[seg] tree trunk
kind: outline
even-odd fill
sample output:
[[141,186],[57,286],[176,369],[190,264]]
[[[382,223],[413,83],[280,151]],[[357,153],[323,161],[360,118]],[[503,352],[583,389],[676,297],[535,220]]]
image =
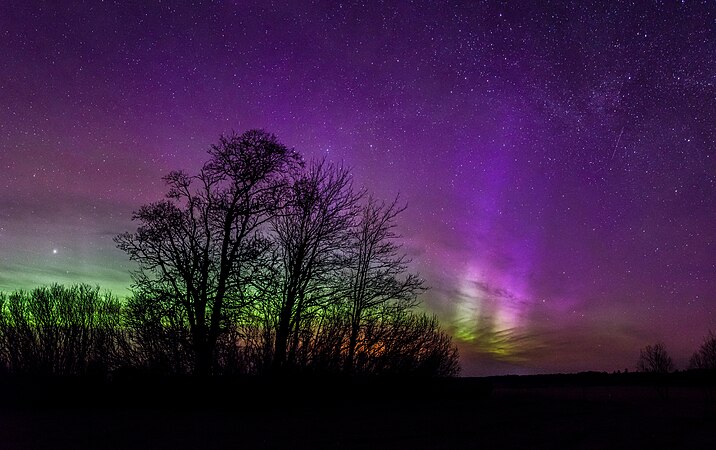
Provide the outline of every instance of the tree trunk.
[[287,355],[288,339],[290,332],[290,318],[291,308],[286,307],[281,312],[276,337],[274,357],[272,370],[276,372],[280,371],[285,367]]
[[351,328],[351,332],[349,342],[348,354],[346,360],[346,372],[349,374],[353,374],[354,370],[355,350],[356,350],[358,333],[358,327],[354,323]]
[[210,375],[211,369],[211,354],[212,352],[207,339],[208,338],[205,327],[201,326],[196,329],[194,336],[194,374],[201,377]]
[[346,372],[351,375],[354,372],[355,354],[360,326],[360,317],[362,313],[362,309],[358,307],[358,305],[354,303],[351,321],[351,331],[349,339],[349,343],[348,354],[346,360]]

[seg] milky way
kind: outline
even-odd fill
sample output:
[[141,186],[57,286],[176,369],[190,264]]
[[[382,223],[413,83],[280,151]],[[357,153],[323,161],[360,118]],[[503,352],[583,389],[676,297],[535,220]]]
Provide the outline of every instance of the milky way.
[[716,322],[716,2],[468,2],[461,4],[438,2],[257,2],[161,2],[25,2],[4,2],[0,17],[0,188],[0,291],[53,283],[90,282],[128,296],[131,264],[113,245],[112,236],[132,228],[131,211],[164,195],[161,176],[173,168],[196,170],[220,134],[263,127],[310,158],[324,156],[351,165],[356,181],[387,200],[398,194],[409,205],[400,222],[407,252],[432,289],[423,296],[425,308],[437,314],[459,344],[465,374],[632,369],[641,346],[662,340],[680,367]]

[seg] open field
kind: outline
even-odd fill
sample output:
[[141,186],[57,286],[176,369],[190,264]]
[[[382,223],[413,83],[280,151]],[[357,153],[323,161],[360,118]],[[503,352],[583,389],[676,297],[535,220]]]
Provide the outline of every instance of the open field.
[[207,383],[184,379],[136,379],[119,381],[57,380],[7,381],[14,389],[5,396],[0,415],[0,448],[107,449],[140,448],[167,449],[192,448],[261,448],[362,449],[385,448],[426,449],[491,448],[716,448],[716,410],[714,385],[703,380],[668,379],[658,391],[648,379],[598,375],[583,377],[575,376],[549,377],[500,377],[485,379],[419,380],[378,380],[252,379],[212,381]]

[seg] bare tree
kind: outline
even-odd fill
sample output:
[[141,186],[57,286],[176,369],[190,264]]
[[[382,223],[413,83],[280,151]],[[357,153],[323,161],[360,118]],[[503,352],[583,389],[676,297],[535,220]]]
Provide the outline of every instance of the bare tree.
[[352,181],[348,169],[322,161],[314,163],[293,182],[291,196],[284,214],[273,217],[272,226],[277,245],[277,258],[279,263],[277,296],[278,300],[273,365],[274,370],[282,370],[299,349],[302,323],[310,320],[312,314],[320,313],[321,306],[335,297],[335,290],[331,288],[332,280],[336,278],[342,263],[341,253],[345,247],[356,212],[356,206],[360,196],[352,190]]
[[192,343],[194,373],[207,374],[213,370],[216,356],[216,344],[230,310],[240,308],[245,300],[242,288],[247,284],[246,275],[248,268],[267,247],[267,242],[259,232],[261,227],[283,208],[284,196],[289,185],[288,177],[300,163],[299,156],[280,143],[275,136],[259,130],[252,130],[242,134],[223,137],[209,151],[210,157],[197,175],[192,176],[180,171],[173,172],[164,178],[169,188],[166,200],[143,206],[133,217],[140,225],[135,233],[124,233],[115,238],[117,245],[140,265],[134,274],[135,286],[146,299],[156,299],[177,307],[188,323]]
[[672,359],[668,354],[663,343],[657,343],[654,345],[648,345],[640,351],[640,356],[637,365],[637,370],[641,372],[656,373],[668,373],[674,370],[674,367]]
[[709,334],[696,352],[691,357],[689,367],[693,369],[716,370],[716,336],[712,331]]
[[417,295],[424,290],[423,281],[415,274],[406,274],[409,261],[395,240],[399,237],[395,231],[395,218],[406,208],[398,205],[397,197],[392,203],[377,202],[371,195],[361,209],[357,222],[351,232],[351,240],[347,248],[347,260],[345,274],[348,284],[347,297],[348,301],[350,330],[346,360],[346,370],[352,373],[356,349],[364,320],[385,304],[392,303],[394,307],[407,309],[415,307]]

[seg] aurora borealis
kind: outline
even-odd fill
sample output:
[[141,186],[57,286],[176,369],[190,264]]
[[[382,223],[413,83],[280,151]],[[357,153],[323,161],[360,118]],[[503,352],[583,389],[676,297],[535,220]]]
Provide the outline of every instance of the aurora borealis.
[[131,265],[111,240],[116,234],[133,229],[131,212],[166,193],[160,177],[173,169],[196,170],[205,159],[207,148],[223,133],[263,127],[309,158],[322,156],[351,165],[356,181],[384,199],[399,195],[409,206],[400,221],[406,249],[431,290],[422,296],[425,308],[436,313],[460,346],[464,375],[633,369],[640,347],[662,340],[681,369],[716,321],[716,2],[168,2],[17,2],[3,2],[0,12],[0,172],[0,290],[14,290],[53,282],[98,284],[122,296],[129,294]]

